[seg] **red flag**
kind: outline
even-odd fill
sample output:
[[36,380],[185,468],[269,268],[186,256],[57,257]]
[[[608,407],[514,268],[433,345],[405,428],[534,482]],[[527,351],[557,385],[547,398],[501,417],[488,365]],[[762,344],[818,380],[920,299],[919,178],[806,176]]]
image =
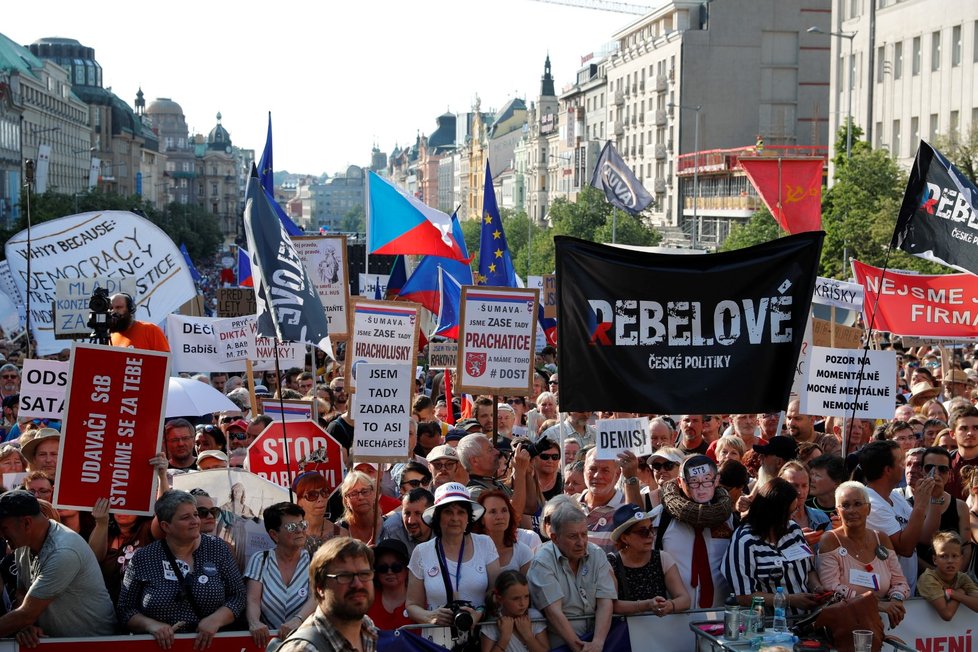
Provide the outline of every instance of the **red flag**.
[[821,192],[824,160],[816,158],[787,158],[743,157],[738,161],[754,187],[782,229],[791,234],[821,230]]
[[443,382],[445,395],[445,399],[447,406],[447,411],[446,422],[451,425],[455,424],[451,375],[451,369],[444,369]]

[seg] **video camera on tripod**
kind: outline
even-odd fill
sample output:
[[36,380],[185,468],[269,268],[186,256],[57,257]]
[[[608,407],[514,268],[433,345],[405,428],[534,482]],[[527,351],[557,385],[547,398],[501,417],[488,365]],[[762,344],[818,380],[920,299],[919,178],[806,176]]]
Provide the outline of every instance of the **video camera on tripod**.
[[110,341],[111,303],[107,289],[97,286],[91,294],[89,302],[89,317],[86,325],[93,330],[89,337],[89,341],[97,344],[108,345]]

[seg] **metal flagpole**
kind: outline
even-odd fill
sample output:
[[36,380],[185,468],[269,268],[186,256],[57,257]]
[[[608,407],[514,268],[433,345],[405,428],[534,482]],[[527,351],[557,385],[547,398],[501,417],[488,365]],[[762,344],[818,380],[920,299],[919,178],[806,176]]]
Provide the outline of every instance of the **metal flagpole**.
[[612,243],[616,245],[616,240],[617,218],[617,208],[613,205],[613,220]]
[[294,478],[292,476],[291,456],[288,444],[287,431],[287,420],[284,415],[284,401],[282,395],[282,377],[280,369],[280,363],[278,347],[280,341],[277,336],[273,341],[274,349],[275,372],[278,379],[278,390],[280,413],[282,420],[282,438],[288,476],[290,480],[289,485],[289,492],[290,502],[295,503],[295,498],[292,486]]

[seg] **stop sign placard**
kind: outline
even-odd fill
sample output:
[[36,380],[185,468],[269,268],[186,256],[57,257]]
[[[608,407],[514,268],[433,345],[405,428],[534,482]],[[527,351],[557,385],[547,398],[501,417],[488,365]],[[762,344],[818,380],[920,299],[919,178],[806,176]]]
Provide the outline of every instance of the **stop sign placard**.
[[[327,485],[332,488],[338,487],[342,479],[342,446],[316,423],[311,421],[291,421],[286,424],[280,421],[272,421],[249,447],[245,467],[249,471],[267,480],[285,487],[290,487],[293,479],[298,473],[300,460],[309,457],[310,453],[325,447],[326,461],[315,464],[315,468],[325,476]],[[286,458],[286,445],[289,453]]]

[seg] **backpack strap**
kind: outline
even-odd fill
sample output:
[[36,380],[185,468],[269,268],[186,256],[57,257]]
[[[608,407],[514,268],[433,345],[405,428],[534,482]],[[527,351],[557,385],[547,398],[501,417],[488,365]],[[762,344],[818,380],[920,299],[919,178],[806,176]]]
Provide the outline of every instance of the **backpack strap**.
[[303,625],[292,633],[286,640],[301,640],[309,643],[319,650],[331,650],[332,646],[322,633],[318,629],[315,625]]

